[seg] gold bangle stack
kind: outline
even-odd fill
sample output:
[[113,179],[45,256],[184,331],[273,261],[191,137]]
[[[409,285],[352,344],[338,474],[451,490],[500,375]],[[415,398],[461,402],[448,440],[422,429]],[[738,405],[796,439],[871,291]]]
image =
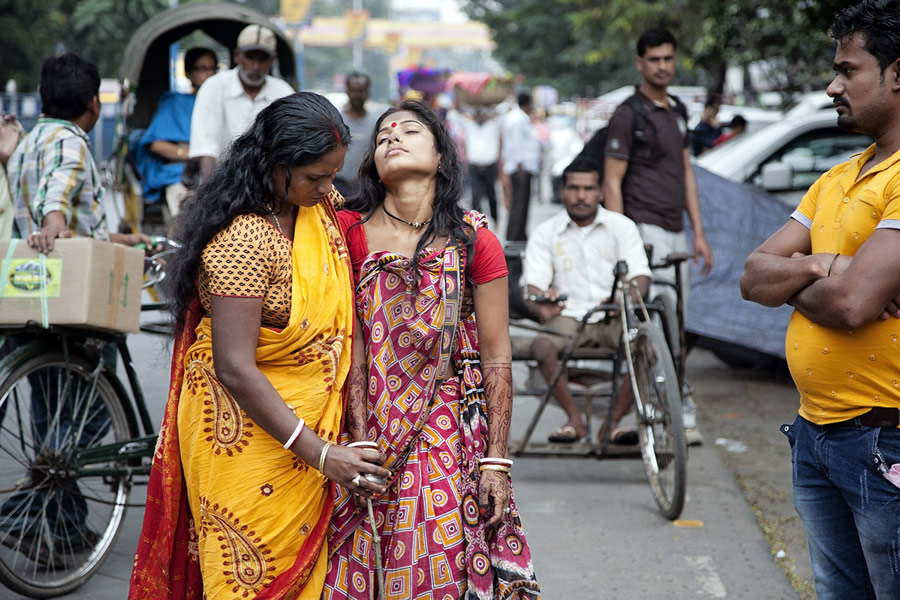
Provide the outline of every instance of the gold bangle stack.
[[318,470],[324,475],[324,467],[327,454],[330,447],[334,445],[334,442],[326,441],[320,453]]
[[510,469],[508,466],[495,464],[482,464],[478,467],[480,472],[489,471],[494,471],[498,472],[509,473]]

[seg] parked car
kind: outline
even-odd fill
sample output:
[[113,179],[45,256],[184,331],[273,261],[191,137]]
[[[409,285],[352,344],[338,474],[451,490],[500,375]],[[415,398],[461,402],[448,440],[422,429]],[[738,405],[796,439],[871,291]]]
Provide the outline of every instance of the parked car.
[[822,173],[870,145],[872,138],[837,128],[835,110],[800,110],[757,132],[747,133],[705,153],[694,161],[705,232],[716,261],[708,277],[692,267],[690,294],[686,316],[686,330],[698,337],[698,345],[712,349],[719,358],[730,364],[762,365],[773,368],[783,364],[785,332],[792,310],[788,305],[773,309],[745,301],[740,297],[739,282],[747,256],[787,221],[808,188]]
[[835,110],[829,109],[810,112],[796,116],[786,116],[781,120],[755,132],[748,132],[708,151],[696,159],[696,164],[711,172],[736,182],[748,183],[770,192],[786,204],[796,206],[807,189],[821,174],[869,146],[873,140],[868,136],[839,129]]

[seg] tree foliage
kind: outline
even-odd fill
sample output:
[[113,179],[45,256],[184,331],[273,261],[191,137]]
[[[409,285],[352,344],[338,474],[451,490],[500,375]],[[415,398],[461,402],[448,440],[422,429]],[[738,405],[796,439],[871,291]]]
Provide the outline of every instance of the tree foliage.
[[672,30],[679,41],[679,83],[702,82],[712,91],[722,92],[727,67],[756,64],[767,70],[773,89],[790,91],[820,88],[830,75],[833,46],[827,32],[835,12],[847,5],[843,0],[657,0],[649,3],[630,0],[469,0],[464,8],[470,17],[483,21],[492,29],[497,47],[496,56],[509,68],[539,82],[554,82],[564,94],[587,88],[618,87],[626,72],[633,82],[635,76],[632,64],[636,39],[643,30],[653,26],[664,26]]
[[40,0],[0,0],[0,28],[4,33],[0,38],[0,83],[12,78],[16,80],[20,90],[33,90],[37,88],[41,64],[45,58],[67,50],[74,51],[98,65],[102,77],[113,77],[130,36],[142,22],[168,6],[167,0]]
[[[463,7],[470,18],[483,22],[490,28],[495,45],[494,57],[510,71],[526,76],[530,85],[546,84],[555,86],[563,95],[598,93],[604,91],[611,72],[621,65],[587,60],[595,45],[588,30],[575,27],[573,20],[577,15],[576,7],[565,1],[531,0],[469,0]],[[631,57],[625,52],[620,62],[627,63]]]

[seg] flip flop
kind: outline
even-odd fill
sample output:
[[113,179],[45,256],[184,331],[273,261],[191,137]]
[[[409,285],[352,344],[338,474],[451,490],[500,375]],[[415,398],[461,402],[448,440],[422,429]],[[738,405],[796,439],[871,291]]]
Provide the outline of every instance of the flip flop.
[[560,428],[551,433],[548,437],[548,442],[555,443],[563,443],[567,444],[576,442],[580,439],[574,427],[567,425]]
[[625,446],[630,446],[637,445],[639,441],[638,432],[634,429],[625,427],[621,427],[613,430],[610,435],[610,443],[613,444]]

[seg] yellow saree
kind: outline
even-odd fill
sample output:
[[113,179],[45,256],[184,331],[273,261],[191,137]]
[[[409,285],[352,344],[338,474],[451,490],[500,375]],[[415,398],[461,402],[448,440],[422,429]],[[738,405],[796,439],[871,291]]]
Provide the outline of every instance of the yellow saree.
[[[313,467],[307,465],[251,421],[216,378],[214,372],[209,318],[202,318],[195,329],[196,339],[184,353],[180,394],[171,393],[153,465],[162,485],[148,487],[148,507],[132,580],[131,598],[248,598],[320,598],[327,565],[325,536],[333,505],[332,485]],[[353,319],[353,302],[348,255],[329,200],[313,208],[299,209],[292,252],[291,314],[288,326],[280,331],[261,327],[256,357],[258,366],[296,415],[321,438],[336,441],[341,425],[343,403],[341,389],[350,367],[350,341]],[[177,511],[186,509],[184,498],[189,506],[187,527],[178,525]],[[188,529],[187,551],[179,553],[179,544],[184,544],[182,529]],[[198,564],[203,590],[196,590],[199,580],[190,563]],[[148,527],[152,511],[163,524]],[[180,488],[187,493],[181,500],[173,497]],[[163,559],[151,557],[157,550],[164,553]]]

